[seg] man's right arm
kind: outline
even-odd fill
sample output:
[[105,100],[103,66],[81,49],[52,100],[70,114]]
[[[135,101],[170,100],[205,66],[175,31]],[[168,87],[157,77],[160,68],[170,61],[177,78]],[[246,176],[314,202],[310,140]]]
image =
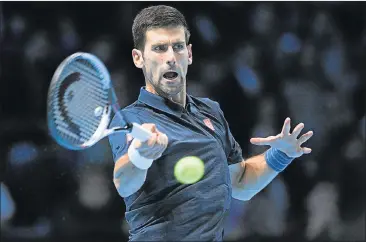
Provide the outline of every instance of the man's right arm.
[[117,190],[121,197],[127,197],[139,190],[146,180],[147,170],[143,170],[138,168],[130,161],[127,153],[121,157],[116,161],[114,169],[114,175],[113,180]]
[[127,152],[119,158],[115,163],[113,178],[114,183],[118,192],[122,197],[126,197],[131,195],[136,192],[141,188],[144,183],[146,179],[148,169],[143,169],[140,167],[145,167],[145,165],[141,166],[141,162],[146,162],[147,159],[154,160],[158,159],[166,149],[168,142],[168,138],[164,133],[159,132],[154,124],[144,124],[141,126],[148,130],[152,133],[152,137],[148,140],[144,142],[141,142],[137,140],[133,140],[129,148],[128,147],[129,151],[132,149],[136,150],[138,152],[138,156],[134,156],[130,157],[129,154],[136,153],[134,152]]

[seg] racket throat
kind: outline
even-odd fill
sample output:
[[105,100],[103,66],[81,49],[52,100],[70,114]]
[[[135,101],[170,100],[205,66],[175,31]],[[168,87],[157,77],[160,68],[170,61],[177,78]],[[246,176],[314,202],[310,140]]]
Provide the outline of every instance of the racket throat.
[[111,130],[111,131],[116,132],[125,132],[131,129],[132,128],[132,124],[127,124],[126,126],[122,127],[115,127],[112,129]]

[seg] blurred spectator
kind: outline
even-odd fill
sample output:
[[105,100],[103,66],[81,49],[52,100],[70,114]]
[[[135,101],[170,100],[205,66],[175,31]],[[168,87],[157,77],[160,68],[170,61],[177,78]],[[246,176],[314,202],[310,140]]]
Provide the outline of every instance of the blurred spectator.
[[[193,65],[189,66],[187,89],[193,95],[212,98],[220,103],[234,136],[242,147],[244,158],[263,152],[266,148],[249,144],[249,138],[274,135],[281,130],[284,119],[289,116],[292,120],[292,128],[301,121],[306,125],[304,131],[313,130],[315,135],[306,145],[312,148],[312,154],[296,160],[265,189],[250,201],[244,202],[233,200],[226,224],[225,240],[290,241],[319,240],[343,241],[365,239],[364,179],[365,159],[365,77],[366,23],[364,18],[366,11],[362,4],[341,2],[318,3],[220,2],[215,3],[185,2],[173,2],[172,6],[179,8],[186,16],[192,33]],[[6,169],[1,187],[1,225],[7,225],[1,236],[8,239],[47,238],[82,238],[89,239],[117,237],[120,242],[128,232],[128,227],[123,218],[124,209],[123,200],[116,192],[112,180],[113,162],[108,144],[105,140],[83,152],[68,151],[59,147],[46,134],[46,105],[47,89],[56,66],[68,55],[77,51],[93,52],[107,64],[121,107],[134,102],[144,81],[140,70],[134,67],[131,56],[133,46],[131,30],[133,18],[140,9],[155,3],[131,2],[76,3],[11,3],[0,3],[0,75],[2,86],[0,93],[0,159]]]

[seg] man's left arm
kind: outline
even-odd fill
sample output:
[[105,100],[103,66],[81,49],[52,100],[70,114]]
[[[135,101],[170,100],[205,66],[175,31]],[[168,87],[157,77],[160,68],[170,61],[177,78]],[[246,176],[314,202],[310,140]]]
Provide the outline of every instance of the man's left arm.
[[246,201],[250,199],[264,188],[281,172],[296,158],[311,152],[311,149],[306,147],[301,147],[301,145],[309,139],[314,133],[310,131],[298,138],[297,138],[305,125],[301,123],[296,126],[290,135],[290,120],[288,117],[284,123],[281,133],[275,136],[270,136],[266,138],[253,138],[250,140],[252,144],[259,145],[267,145],[272,147],[263,154],[258,155],[236,164],[230,165],[229,167],[232,186],[232,194],[233,198]]
[[265,160],[264,153],[250,158],[246,160],[239,163],[235,164],[229,166],[231,180],[232,186],[232,197],[236,199],[246,201],[251,199],[255,195],[259,192],[271,182],[279,173],[270,168]]

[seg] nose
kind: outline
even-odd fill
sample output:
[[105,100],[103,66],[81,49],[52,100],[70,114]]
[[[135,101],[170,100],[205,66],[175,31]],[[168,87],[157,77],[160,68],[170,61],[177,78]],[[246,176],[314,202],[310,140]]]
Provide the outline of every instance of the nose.
[[176,63],[176,59],[174,51],[172,47],[169,47],[167,53],[166,52],[167,56],[167,61],[166,61],[169,66],[171,67],[175,66]]

